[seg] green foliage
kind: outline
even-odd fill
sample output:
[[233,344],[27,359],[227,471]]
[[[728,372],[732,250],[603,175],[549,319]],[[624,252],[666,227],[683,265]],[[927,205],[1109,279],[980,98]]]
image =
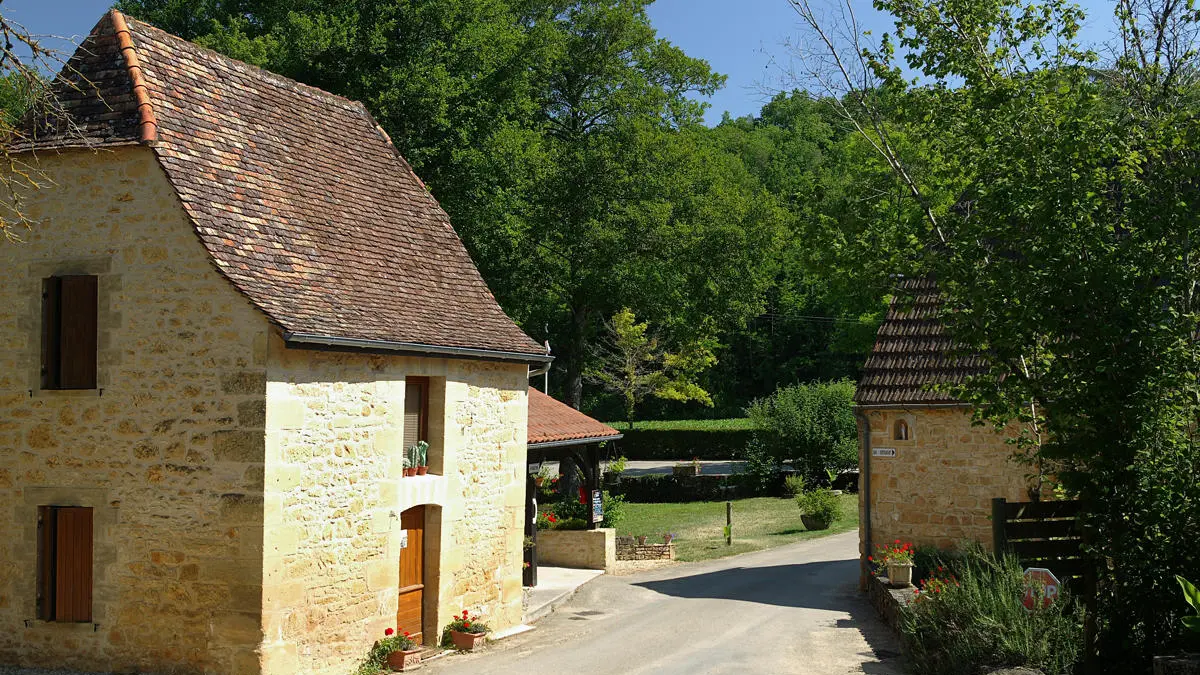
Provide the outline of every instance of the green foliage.
[[748,430],[661,430],[643,428],[639,423],[639,429],[624,432],[624,438],[616,442],[624,455],[635,460],[678,460],[682,458],[698,457],[703,460],[727,460],[741,458],[747,444],[753,436]]
[[854,385],[849,381],[797,385],[780,389],[771,396],[754,402],[747,412],[756,425],[755,435],[756,445],[777,462],[791,460],[793,467],[803,475],[819,479],[829,467],[838,470],[855,465],[857,461],[857,426],[853,412]]
[[[754,429],[751,421],[748,417],[723,419],[657,420],[639,421],[638,432],[651,431],[748,431]],[[628,431],[632,430],[629,422],[606,422],[620,431]]]
[[454,617],[452,621],[447,624],[443,632],[443,643],[446,642],[445,636],[451,631],[455,631],[479,635],[491,632],[490,627],[485,623],[481,621],[479,615],[470,615],[466,609],[461,614]]
[[608,462],[605,468],[605,473],[606,477],[610,477],[615,479],[619,479],[626,469],[628,460],[623,454],[622,456]]
[[1182,589],[1186,601],[1195,613],[1193,616],[1186,616],[1182,618],[1183,625],[1194,633],[1200,633],[1200,589],[1181,576],[1175,576]]
[[[576,528],[555,528],[559,529],[586,529],[592,518],[592,506],[590,502],[582,503],[578,499],[566,498],[549,508],[557,515],[561,521],[570,520],[577,520],[582,522],[583,526]],[[602,490],[601,495],[601,500],[604,516],[598,527],[609,528],[615,528],[621,520],[623,514],[624,500],[620,495],[612,495],[608,490]]]
[[798,497],[805,492],[806,481],[804,477],[799,475],[790,475],[785,477],[784,482],[784,491],[785,495],[793,498]]
[[573,518],[564,518],[560,520],[554,525],[552,529],[557,530],[572,530],[576,531],[588,529],[588,521],[584,520],[584,519],[572,517]]
[[753,487],[757,493],[762,495],[773,494],[780,481],[782,469],[782,465],[778,457],[771,453],[765,444],[753,437],[747,445],[744,452],[745,460],[741,473]]
[[1179,645],[1182,626],[1174,576],[1190,571],[1200,550],[1200,479],[1200,334],[1200,280],[1196,165],[1200,158],[1199,91],[1190,76],[1200,65],[1193,41],[1200,18],[1190,3],[1117,3],[1115,27],[1117,50],[1108,62],[1077,42],[1083,10],[1066,0],[959,2],[952,0],[882,0],[875,5],[893,16],[896,29],[864,52],[866,89],[855,89],[839,99],[864,130],[853,143],[862,153],[862,183],[882,188],[856,210],[876,217],[848,217],[817,226],[810,241],[827,263],[868,287],[885,275],[935,278],[945,307],[939,315],[962,355],[988,355],[988,371],[948,394],[973,404],[979,422],[1020,431],[1014,447],[1018,459],[1028,463],[1036,488],[1051,474],[1082,505],[1091,556],[1103,561],[1097,596],[1099,662],[1107,672],[1143,671],[1152,656]]
[[923,592],[902,612],[900,626],[905,657],[911,672],[921,675],[976,675],[982,669],[1021,666],[1038,669],[1049,675],[1066,675],[1072,672],[1082,648],[1082,608],[1065,591],[1050,608],[1028,612],[1023,605],[1024,583],[1022,566],[1014,559],[997,561],[984,552],[976,551],[958,562],[951,572],[958,583],[938,583],[939,593]]
[[794,499],[802,514],[810,517],[827,526],[833,522],[841,516],[841,499],[826,487],[798,494]]
[[615,314],[605,326],[605,332],[600,340],[595,363],[587,372],[588,379],[599,384],[606,390],[618,394],[623,400],[626,419],[633,428],[635,409],[647,396],[683,402],[696,401],[711,407],[713,403],[708,393],[696,383],[697,377],[715,363],[711,340],[699,340],[683,345],[680,351],[673,353],[662,350],[656,337],[648,334],[647,322],[638,323],[633,312],[625,308]]

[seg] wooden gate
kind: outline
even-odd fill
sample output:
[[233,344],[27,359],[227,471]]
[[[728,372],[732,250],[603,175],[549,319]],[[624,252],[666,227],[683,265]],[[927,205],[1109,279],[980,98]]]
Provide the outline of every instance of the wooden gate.
[[401,526],[407,533],[407,542],[400,555],[399,599],[397,613],[397,630],[402,633],[406,631],[420,644],[423,629],[424,551],[425,506],[417,506],[404,511],[401,515]]
[[992,504],[992,514],[994,549],[997,553],[1006,552],[1015,556],[1027,567],[1049,568],[1062,582],[1074,581],[1072,590],[1078,594],[1086,592],[1086,585],[1079,582],[1091,573],[1089,561],[1085,559],[1082,549],[1083,539],[1078,523],[1080,505],[1078,501],[1008,502],[1003,498],[994,498]]

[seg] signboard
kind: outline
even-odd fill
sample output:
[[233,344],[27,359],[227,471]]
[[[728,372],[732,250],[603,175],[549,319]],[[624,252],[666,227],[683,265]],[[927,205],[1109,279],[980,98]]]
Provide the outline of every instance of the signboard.
[[592,523],[598,523],[602,522],[604,517],[603,512],[601,490],[592,490]]
[[892,458],[896,457],[896,448],[874,448],[872,453],[873,457],[887,457]]
[[408,537],[409,531],[406,529],[402,531],[400,538],[400,549],[407,549],[408,545]]
[[1050,570],[1045,568],[1029,568],[1024,572],[1025,586],[1025,591],[1022,601],[1027,610],[1033,611],[1039,607],[1044,608],[1050,606],[1059,595],[1060,582]]

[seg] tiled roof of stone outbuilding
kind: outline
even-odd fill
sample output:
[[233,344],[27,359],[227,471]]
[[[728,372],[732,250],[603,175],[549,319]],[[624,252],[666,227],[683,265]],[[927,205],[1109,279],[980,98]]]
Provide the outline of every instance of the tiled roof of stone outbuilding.
[[534,446],[579,444],[619,439],[623,436],[618,430],[594,419],[583,413],[530,386],[529,393],[528,418],[528,446]]
[[884,321],[879,328],[875,345],[865,364],[856,393],[856,402],[861,405],[922,405],[959,403],[946,392],[934,390],[934,385],[961,384],[969,377],[984,371],[988,365],[981,356],[961,357],[953,354],[953,344],[938,317],[942,304],[935,282],[929,278],[904,279],[899,285]]
[[77,86],[58,85],[59,96],[76,129],[30,126],[33,136],[17,148],[24,149],[150,144],[204,244],[220,271],[288,336],[321,336],[381,345],[434,346],[468,354],[476,350],[546,361],[545,349],[527,336],[499,307],[443,211],[363,105],[238,62],[113,11],[103,17],[60,75]]

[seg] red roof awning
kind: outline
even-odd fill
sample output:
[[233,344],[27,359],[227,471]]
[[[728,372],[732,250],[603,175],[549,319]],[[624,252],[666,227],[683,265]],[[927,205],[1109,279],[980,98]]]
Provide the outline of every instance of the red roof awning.
[[585,444],[618,439],[623,436],[619,431],[586,415],[579,411],[531,387],[529,391],[528,422],[528,447],[533,448]]

